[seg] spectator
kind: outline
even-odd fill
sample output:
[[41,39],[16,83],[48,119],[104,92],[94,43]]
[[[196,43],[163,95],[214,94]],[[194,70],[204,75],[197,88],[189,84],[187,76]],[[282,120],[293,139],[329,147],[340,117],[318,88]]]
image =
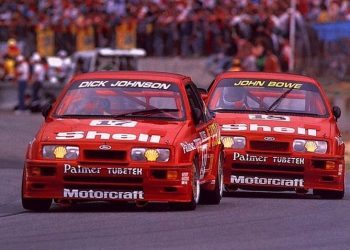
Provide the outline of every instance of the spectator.
[[61,67],[58,74],[58,79],[60,84],[62,85],[67,82],[72,74],[72,71],[73,67],[71,59],[68,56],[66,51],[64,50],[60,50],[57,55],[61,60]]
[[20,51],[17,45],[17,43],[15,39],[12,38],[8,40],[7,44],[7,48],[6,53],[4,57],[4,69],[6,77],[4,78],[7,80],[13,80],[15,77],[15,69],[16,57],[19,55]]
[[[219,0],[151,0],[147,1],[137,0],[121,0],[71,1],[61,0],[13,1],[5,0],[0,7],[0,40],[5,41],[13,37],[25,45],[22,54],[29,55],[34,51],[38,51],[38,36],[36,28],[42,25],[49,27],[55,33],[52,37],[55,51],[50,54],[56,54],[57,51],[64,50],[70,55],[78,49],[83,50],[99,47],[110,47],[115,48],[118,35],[118,27],[126,20],[131,19],[137,23],[136,30],[127,28],[124,41],[137,40],[137,45],[146,50],[147,55],[168,56],[208,56],[218,57],[223,52],[228,59],[230,65],[232,58],[239,58],[242,63],[242,67],[251,70],[263,70],[267,51],[271,51],[282,63],[282,71],[287,70],[286,63],[282,50],[284,45],[283,38],[289,36],[290,12],[290,0],[266,0],[262,1],[252,0],[237,1]],[[349,1],[323,0],[298,0],[297,29],[301,29],[300,17],[312,22],[324,22],[350,19]],[[247,53],[241,54],[241,48],[242,41],[252,44],[263,43],[263,51],[258,55],[254,53]],[[43,34],[42,44],[50,36]],[[257,64],[253,67],[254,59]],[[227,70],[226,66],[220,68]]]
[[321,5],[321,10],[319,16],[318,14],[317,22],[322,23],[330,22],[331,19],[328,12],[327,8],[328,7],[324,4]]
[[25,93],[29,79],[30,75],[30,71],[28,62],[25,60],[24,56],[20,54],[20,55],[17,56],[16,61],[17,59],[16,72],[17,83],[18,99],[18,104],[17,109],[14,114],[21,114],[25,112],[26,110],[25,97]]
[[242,71],[241,62],[242,61],[238,58],[234,58],[232,61],[232,65],[230,69],[228,70],[231,71]]
[[227,70],[230,68],[230,64],[231,62],[229,57],[224,54],[226,53],[221,52],[217,54],[215,54],[213,55],[208,58],[206,66],[207,70],[213,75],[215,76],[218,74],[222,73],[222,72]]
[[244,58],[242,64],[242,69],[245,71],[255,71],[259,70],[257,68],[256,55],[254,54],[255,50],[253,50],[253,47],[250,43],[249,46],[249,53]]
[[266,72],[280,72],[281,70],[280,64],[278,59],[276,55],[273,53],[271,49],[269,49],[268,51],[267,49],[266,58],[264,63],[264,67],[263,71]]
[[260,71],[264,71],[265,62],[266,58],[266,50],[264,44],[260,41],[254,46],[253,50],[255,51],[253,52],[256,56],[256,66],[259,72]]
[[44,81],[46,76],[46,71],[44,66],[42,62],[42,58],[40,56],[36,51],[32,56],[30,61],[32,68],[32,72],[31,76],[30,83],[32,90],[32,96],[31,100],[30,109],[33,111],[39,111],[41,107],[40,102],[39,93],[43,86]]

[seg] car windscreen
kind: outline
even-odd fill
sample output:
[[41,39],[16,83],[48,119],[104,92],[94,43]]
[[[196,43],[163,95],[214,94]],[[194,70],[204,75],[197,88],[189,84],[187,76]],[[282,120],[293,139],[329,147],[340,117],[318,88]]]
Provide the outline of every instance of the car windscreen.
[[208,103],[209,109],[216,112],[253,112],[284,113],[309,116],[318,116],[325,117],[329,115],[325,102],[317,86],[311,83],[303,82],[280,80],[252,79],[235,79],[223,79],[218,84]]
[[63,118],[65,117],[82,118],[99,116],[118,117],[135,117],[148,119],[175,120],[184,120],[185,114],[182,96],[177,85],[173,83],[156,81],[142,80],[117,80],[105,79],[97,80],[82,80],[74,82],[67,91],[61,101],[54,113],[54,116]]

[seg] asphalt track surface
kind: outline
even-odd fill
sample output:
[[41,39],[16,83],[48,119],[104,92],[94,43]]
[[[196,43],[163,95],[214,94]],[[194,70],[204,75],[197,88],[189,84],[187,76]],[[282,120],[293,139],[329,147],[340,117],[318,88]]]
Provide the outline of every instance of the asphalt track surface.
[[350,203],[349,186],[344,200],[322,200],[309,194],[302,196],[291,193],[257,193],[243,192],[234,194],[224,198],[219,206],[199,206],[196,211],[174,211],[165,206],[153,206],[142,208],[131,206],[119,206],[103,203],[83,204],[72,207],[55,207],[46,213],[37,213],[26,211],[21,207],[20,194],[21,177],[24,156],[27,143],[33,138],[43,119],[40,115],[28,115],[16,116],[10,113],[0,112],[0,225],[0,249],[350,249]]

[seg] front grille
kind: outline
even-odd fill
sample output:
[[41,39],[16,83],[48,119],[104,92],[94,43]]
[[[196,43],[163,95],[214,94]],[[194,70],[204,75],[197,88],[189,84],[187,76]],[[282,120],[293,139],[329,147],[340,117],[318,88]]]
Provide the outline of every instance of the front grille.
[[141,186],[136,186],[122,185],[114,186],[108,185],[110,186],[104,185],[100,185],[82,184],[70,184],[70,183],[64,185],[64,188],[72,189],[85,190],[89,190],[108,191],[143,191],[143,187]]
[[263,151],[282,152],[288,152],[289,150],[289,143],[287,142],[280,142],[262,141],[250,141],[250,149],[255,150]]
[[84,158],[90,160],[117,160],[122,161],[126,159],[126,151],[107,150],[84,150]]
[[232,166],[232,170],[251,170],[255,172],[270,171],[276,172],[274,171],[283,172],[304,172],[304,166],[297,166],[269,165],[259,165],[245,164],[241,164],[233,163]]
[[134,183],[138,184],[143,182],[143,179],[139,177],[105,177],[87,176],[64,176],[64,181],[67,182],[89,182],[102,184],[109,183]]
[[64,186],[67,188],[85,189],[106,190],[113,190],[126,191],[143,190],[143,177],[119,176],[90,176],[92,175],[76,176],[68,175],[64,177]]
[[56,174],[56,168],[54,167],[40,167],[41,171],[41,175],[44,176],[55,176]]

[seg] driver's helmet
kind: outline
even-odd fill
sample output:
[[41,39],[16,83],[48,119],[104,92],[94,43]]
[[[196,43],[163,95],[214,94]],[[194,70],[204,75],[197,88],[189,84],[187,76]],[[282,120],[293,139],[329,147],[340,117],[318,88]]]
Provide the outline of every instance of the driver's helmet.
[[224,87],[223,92],[223,101],[225,105],[230,105],[239,102],[243,102],[246,96],[246,91],[244,88],[238,87]]

